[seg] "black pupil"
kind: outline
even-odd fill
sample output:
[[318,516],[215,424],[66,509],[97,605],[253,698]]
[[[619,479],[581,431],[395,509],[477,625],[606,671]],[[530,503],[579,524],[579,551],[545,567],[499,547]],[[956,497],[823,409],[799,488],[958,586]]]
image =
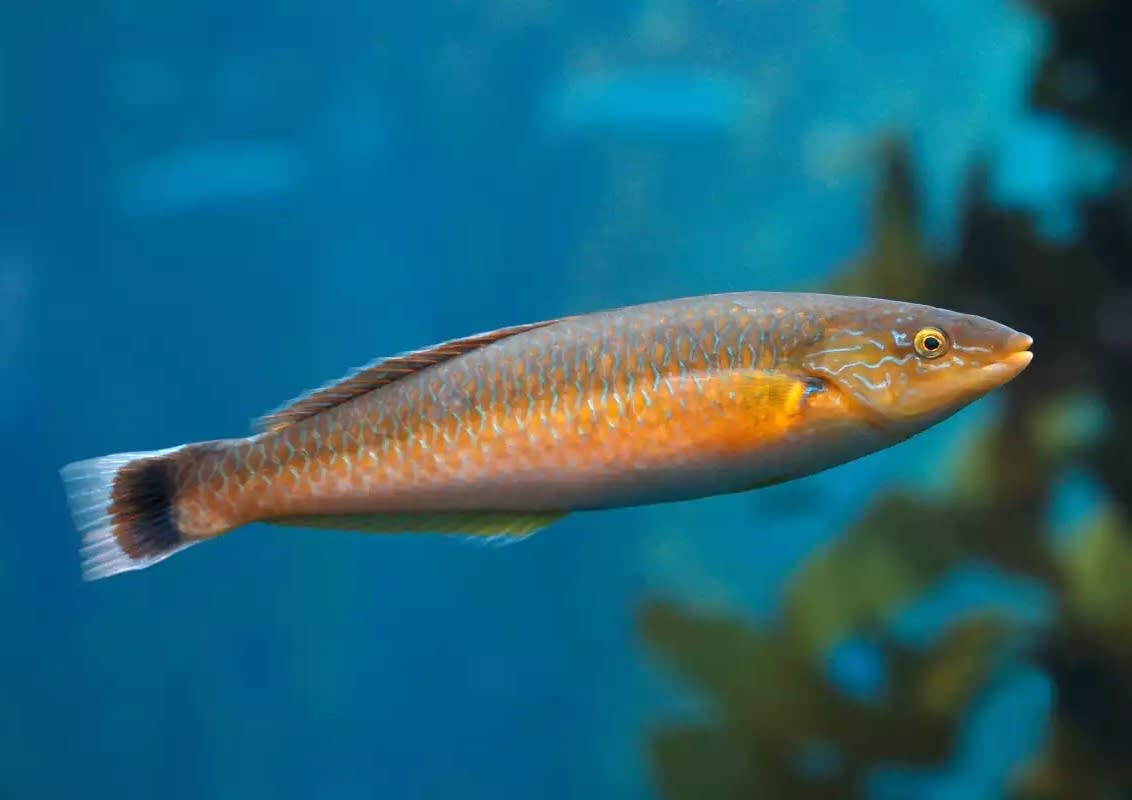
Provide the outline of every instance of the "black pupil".
[[940,346],[940,340],[934,336],[930,335],[924,338],[923,343],[924,348],[929,351],[936,351]]

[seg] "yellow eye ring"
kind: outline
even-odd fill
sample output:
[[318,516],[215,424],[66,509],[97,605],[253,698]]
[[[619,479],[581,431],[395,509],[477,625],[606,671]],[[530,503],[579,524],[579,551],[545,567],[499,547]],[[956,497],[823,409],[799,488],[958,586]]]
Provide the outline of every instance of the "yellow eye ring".
[[926,327],[917,332],[913,342],[916,353],[920,356],[927,359],[935,359],[945,354],[951,345],[947,336],[941,329],[934,327]]

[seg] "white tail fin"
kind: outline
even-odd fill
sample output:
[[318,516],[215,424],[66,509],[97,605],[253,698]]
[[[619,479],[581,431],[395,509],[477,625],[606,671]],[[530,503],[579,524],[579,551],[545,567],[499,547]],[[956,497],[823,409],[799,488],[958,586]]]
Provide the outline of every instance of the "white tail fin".
[[170,448],[151,452],[122,453],[71,463],[62,468],[61,473],[74,523],[82,535],[81,556],[83,576],[86,580],[95,580],[151,566],[195,544],[196,540],[186,539],[177,528],[172,513],[176,490],[174,483],[176,456],[183,448]]

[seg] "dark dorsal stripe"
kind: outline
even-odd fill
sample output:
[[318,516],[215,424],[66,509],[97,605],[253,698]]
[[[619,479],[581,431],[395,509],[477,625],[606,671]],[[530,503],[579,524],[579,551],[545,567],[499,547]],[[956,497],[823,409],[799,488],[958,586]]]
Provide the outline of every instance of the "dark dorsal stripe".
[[339,380],[297,398],[281,408],[261,417],[254,425],[258,431],[275,432],[369,392],[380,388],[409,375],[510,337],[553,324],[561,320],[556,319],[502,328],[444,342],[433,346],[380,359]]

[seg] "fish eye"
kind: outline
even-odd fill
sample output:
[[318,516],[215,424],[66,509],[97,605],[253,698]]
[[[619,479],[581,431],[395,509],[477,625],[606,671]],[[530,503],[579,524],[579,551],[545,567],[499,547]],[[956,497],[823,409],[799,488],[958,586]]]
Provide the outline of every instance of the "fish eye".
[[914,339],[914,347],[917,354],[923,358],[932,359],[942,356],[949,348],[949,340],[947,336],[941,329],[934,327],[926,327],[917,332]]

